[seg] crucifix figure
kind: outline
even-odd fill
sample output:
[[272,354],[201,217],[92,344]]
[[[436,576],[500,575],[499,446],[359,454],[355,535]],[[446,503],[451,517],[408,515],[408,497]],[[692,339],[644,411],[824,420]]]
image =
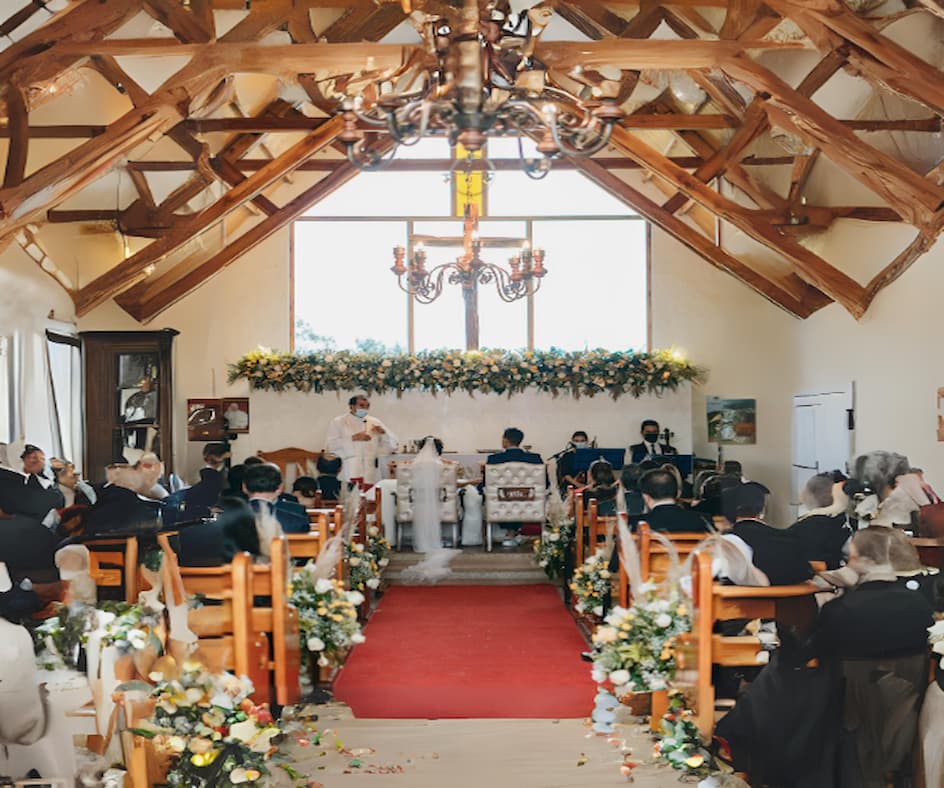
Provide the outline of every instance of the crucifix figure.
[[542,249],[531,250],[526,239],[519,253],[509,259],[509,270],[482,260],[480,256],[482,244],[478,230],[478,211],[476,205],[466,205],[464,214],[463,251],[456,261],[439,265],[430,270],[426,270],[426,252],[421,243],[417,244],[410,259],[406,260],[406,251],[402,245],[394,248],[395,263],[390,270],[397,275],[399,287],[420,303],[432,303],[441,295],[444,283],[463,286],[466,350],[479,349],[478,289],[480,284],[495,284],[499,298],[508,303],[527,297],[537,291],[546,272],[543,264],[545,256]]

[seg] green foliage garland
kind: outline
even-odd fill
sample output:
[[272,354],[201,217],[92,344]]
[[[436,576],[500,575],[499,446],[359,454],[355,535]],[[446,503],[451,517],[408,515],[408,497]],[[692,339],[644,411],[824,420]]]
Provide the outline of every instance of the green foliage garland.
[[671,351],[635,352],[614,352],[603,350],[568,352],[558,350],[525,352],[498,350],[471,351],[441,350],[411,354],[392,355],[338,351],[299,354],[279,353],[260,347],[230,365],[229,380],[247,379],[253,389],[281,391],[292,389],[309,392],[365,390],[370,393],[417,391],[513,394],[534,388],[557,396],[565,392],[577,397],[607,393],[615,399],[625,394],[637,397],[647,393],[658,394],[675,389],[685,382],[699,382],[704,373]]

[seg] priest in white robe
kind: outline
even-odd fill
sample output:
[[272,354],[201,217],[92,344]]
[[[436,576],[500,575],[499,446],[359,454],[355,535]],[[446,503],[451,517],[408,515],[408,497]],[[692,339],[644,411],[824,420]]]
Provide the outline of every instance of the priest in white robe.
[[342,458],[342,467],[339,476],[343,481],[361,478],[368,484],[374,483],[379,478],[376,463],[378,456],[395,452],[399,444],[396,436],[378,419],[369,415],[370,401],[365,395],[356,395],[351,397],[348,403],[350,412],[332,420],[329,426],[326,439],[326,450]]

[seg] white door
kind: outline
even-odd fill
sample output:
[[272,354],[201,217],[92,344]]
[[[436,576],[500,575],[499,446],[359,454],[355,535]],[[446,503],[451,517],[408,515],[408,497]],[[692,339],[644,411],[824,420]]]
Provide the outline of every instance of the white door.
[[793,399],[793,476],[791,507],[794,518],[799,514],[799,495],[809,478],[817,473],[835,470],[847,471],[853,450],[854,426],[854,388],[852,384],[845,390],[795,395]]

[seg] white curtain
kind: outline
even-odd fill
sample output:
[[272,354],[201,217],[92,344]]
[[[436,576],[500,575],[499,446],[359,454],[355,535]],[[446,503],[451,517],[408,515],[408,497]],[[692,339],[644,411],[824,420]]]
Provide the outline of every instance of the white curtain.
[[82,400],[80,347],[74,337],[56,332],[46,331],[47,362],[50,409],[50,429],[53,442],[49,448],[55,455],[73,462],[80,468],[82,459]]

